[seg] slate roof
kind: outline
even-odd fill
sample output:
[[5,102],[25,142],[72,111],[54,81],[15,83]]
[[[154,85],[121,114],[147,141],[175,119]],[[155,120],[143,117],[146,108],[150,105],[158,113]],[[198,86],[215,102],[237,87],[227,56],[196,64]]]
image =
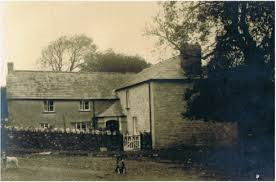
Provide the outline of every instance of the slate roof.
[[121,106],[120,101],[117,101],[113,104],[107,109],[103,112],[98,115],[97,117],[106,117],[121,116],[125,116],[125,114],[124,114]]
[[17,71],[19,70],[8,73],[7,78],[7,98],[20,99],[85,99],[109,99],[116,98],[114,91],[117,88],[129,78],[133,74],[129,73],[124,74],[120,73],[97,72],[91,73],[80,73],[60,72],[38,71]]
[[134,76],[129,79],[128,80],[127,82],[120,87],[115,90],[118,90],[123,89],[123,88],[138,84],[139,83],[149,80],[160,79],[185,79],[184,73],[180,65],[181,61],[180,55],[167,60],[165,60],[150,67],[143,70]]

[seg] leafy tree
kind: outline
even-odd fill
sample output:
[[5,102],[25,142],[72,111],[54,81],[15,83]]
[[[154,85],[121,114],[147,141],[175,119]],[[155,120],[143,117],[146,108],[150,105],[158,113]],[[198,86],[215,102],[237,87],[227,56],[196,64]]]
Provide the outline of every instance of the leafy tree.
[[207,42],[207,37],[210,33],[211,22],[198,22],[197,16],[199,13],[199,7],[202,6],[203,2],[182,2],[170,1],[161,3],[162,7],[162,11],[159,12],[157,16],[154,17],[154,22],[151,26],[147,26],[145,32],[146,35],[155,36],[159,37],[159,45],[161,46],[165,44],[178,51],[180,54],[186,52],[183,52],[189,44],[196,44],[199,42],[203,44]]
[[[159,37],[160,44],[168,44],[182,54],[185,53],[185,45],[192,43],[199,42],[204,48],[202,57],[208,64],[204,67],[203,78],[198,80],[193,80],[195,84],[194,88],[187,92],[185,97],[189,107],[184,115],[191,118],[222,121],[238,121],[251,120],[254,115],[254,120],[259,121],[263,117],[273,122],[274,94],[274,32],[274,2],[247,2],[243,1],[229,2],[219,2],[166,2],[162,4],[163,8],[163,16],[158,15],[155,19],[155,23],[151,28],[147,29],[147,34]],[[268,105],[263,103],[271,100]],[[266,111],[273,111],[269,113]]]
[[[241,151],[247,151],[240,154],[245,154],[237,167],[245,169],[266,171],[270,168],[274,169],[274,163],[269,162],[274,159],[275,113],[275,81],[274,77],[275,57],[275,15],[275,11],[274,2],[262,1],[210,1],[206,2],[166,2],[162,4],[165,15],[161,18],[155,18],[155,24],[149,33],[151,35],[157,36],[162,44],[168,44],[180,52],[180,54],[185,54],[185,50],[181,46],[197,42],[203,47],[203,54],[202,59],[206,62],[201,77],[194,78],[192,81],[194,86],[183,94],[187,104],[187,109],[183,116],[192,119],[199,119],[207,121],[234,122],[238,122],[239,135]],[[197,35],[200,39],[194,39]],[[269,166],[265,169],[262,167]]]
[[86,55],[84,63],[81,67],[81,71],[84,72],[123,72],[121,73],[130,72],[139,72],[145,68],[149,67],[151,64],[146,62],[144,59],[138,56],[130,56],[122,54],[115,53],[113,50],[109,50],[102,53],[92,54]]
[[[216,44],[213,50],[209,55],[210,61],[207,66],[206,79],[200,80],[193,90],[200,94],[192,99],[193,94],[187,97],[189,108],[185,116],[199,116],[208,120],[213,119],[220,121],[238,121],[241,126],[247,127],[250,125],[256,125],[268,128],[274,128],[274,64],[275,60],[274,51],[274,35],[275,31],[274,26],[274,2],[240,2],[205,2],[204,6],[200,7],[200,13],[198,16],[202,22],[210,21],[214,22],[217,27],[218,31],[216,35]],[[212,103],[212,107],[202,109],[205,103]]]
[[41,58],[38,60],[38,64],[44,69],[49,69],[53,71],[68,71],[70,72],[78,70],[80,66],[83,62],[84,61],[84,57],[88,54],[95,54],[96,50],[96,46],[93,42],[93,40],[89,38],[84,35],[76,35],[71,37],[63,36],[52,42],[46,47],[42,50],[41,54]]

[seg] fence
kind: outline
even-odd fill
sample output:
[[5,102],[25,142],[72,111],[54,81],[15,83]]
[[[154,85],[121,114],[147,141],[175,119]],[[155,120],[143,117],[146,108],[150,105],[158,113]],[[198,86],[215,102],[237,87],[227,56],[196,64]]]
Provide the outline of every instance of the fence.
[[119,133],[107,131],[97,131],[99,130],[89,132],[71,131],[66,131],[56,130],[50,131],[36,130],[32,129],[32,130],[9,128],[1,128],[1,140],[2,150],[30,149],[37,150],[47,150],[70,151],[99,151],[101,147],[105,147],[109,151],[113,151],[122,150],[123,146],[123,136]]
[[141,140],[140,135],[125,135],[123,139],[124,141],[124,151],[137,151],[141,150]]

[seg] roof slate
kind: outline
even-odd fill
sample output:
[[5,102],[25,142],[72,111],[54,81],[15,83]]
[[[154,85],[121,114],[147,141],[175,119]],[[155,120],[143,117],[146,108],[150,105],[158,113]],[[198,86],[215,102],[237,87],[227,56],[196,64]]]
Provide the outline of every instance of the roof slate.
[[106,117],[121,116],[125,116],[125,114],[124,114],[121,106],[120,101],[117,101],[113,104],[107,109],[103,112],[98,115],[97,117]]
[[129,78],[127,82],[120,87],[115,90],[117,90],[137,84],[143,82],[147,80],[156,79],[186,79],[185,75],[184,77],[184,72],[180,65],[181,61],[181,60],[180,56],[177,56],[170,59],[162,61],[150,67],[145,69],[137,74],[133,77]]
[[117,88],[122,84],[130,77],[135,74],[128,73],[124,74],[120,73],[96,72],[92,73],[83,73],[61,72],[33,71],[13,71],[8,74],[7,79],[7,98],[12,99],[79,99],[109,99],[116,98],[114,91]]
[[38,71],[14,71],[9,73],[7,77],[7,98],[12,99],[112,99],[117,98],[114,92],[115,89],[118,90],[149,80],[160,79],[186,79],[183,70],[180,65],[181,61],[180,55],[163,61],[143,70],[139,74],[127,73],[116,73],[104,72],[84,73],[60,72]]

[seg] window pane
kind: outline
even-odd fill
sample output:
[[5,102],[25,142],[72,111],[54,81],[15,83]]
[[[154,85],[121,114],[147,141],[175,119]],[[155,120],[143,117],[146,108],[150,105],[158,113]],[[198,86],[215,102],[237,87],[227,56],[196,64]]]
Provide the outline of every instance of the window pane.
[[49,128],[49,124],[47,123],[40,123],[40,127],[43,128]]
[[79,129],[80,129],[80,124],[78,123],[76,123],[76,128]]
[[89,101],[85,101],[84,104],[84,108],[85,110],[89,110]]
[[54,111],[54,102],[52,100],[48,102],[49,104],[49,111]]
[[53,106],[54,105],[49,105],[49,111],[54,111]]
[[48,101],[50,106],[51,104],[53,107],[53,101],[52,100]]
[[82,129],[85,130],[86,130],[86,124],[84,123],[82,123]]
[[44,101],[44,111],[48,112],[49,111],[54,111],[54,101],[50,100],[46,100],[48,101]]

